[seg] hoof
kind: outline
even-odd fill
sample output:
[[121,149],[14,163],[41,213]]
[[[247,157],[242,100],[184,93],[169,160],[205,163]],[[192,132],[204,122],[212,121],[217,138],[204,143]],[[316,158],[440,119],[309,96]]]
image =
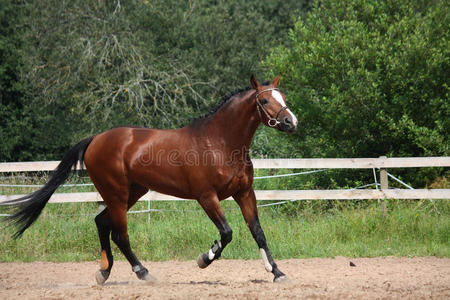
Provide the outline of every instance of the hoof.
[[197,259],[197,263],[200,268],[203,269],[209,266],[210,262],[211,263],[206,255],[203,253],[204,254],[200,254]]
[[141,280],[145,281],[149,283],[155,283],[157,282],[157,278],[151,275],[146,268],[145,268],[137,272],[136,273],[137,277]]
[[274,282],[277,283],[286,283],[290,282],[290,281],[286,275],[282,275],[278,277],[276,277],[274,278]]
[[151,284],[159,282],[158,281],[158,279],[149,273],[147,271],[147,275],[146,273],[142,278],[138,278],[146,282]]
[[98,270],[95,275],[96,281],[98,285],[103,285],[106,281],[108,278],[110,274],[110,272],[102,270]]

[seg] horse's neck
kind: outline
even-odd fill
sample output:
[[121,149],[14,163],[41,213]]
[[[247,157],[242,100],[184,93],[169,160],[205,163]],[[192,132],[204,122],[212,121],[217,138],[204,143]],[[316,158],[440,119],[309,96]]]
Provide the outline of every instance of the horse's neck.
[[237,95],[216,112],[216,114],[209,120],[208,129],[209,134],[217,134],[217,137],[223,140],[228,147],[241,149],[244,147],[249,148],[253,137],[260,122],[260,120],[256,110],[256,103],[250,99],[254,93],[254,90],[250,90]]

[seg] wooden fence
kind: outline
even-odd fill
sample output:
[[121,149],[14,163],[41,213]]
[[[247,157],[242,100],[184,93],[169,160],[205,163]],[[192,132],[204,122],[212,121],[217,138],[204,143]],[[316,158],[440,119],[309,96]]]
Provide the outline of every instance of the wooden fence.
[[[259,190],[255,191],[258,200],[286,200],[347,199],[450,199],[450,189],[389,189],[387,169],[398,168],[443,167],[450,167],[450,157],[417,157],[395,158],[381,157],[377,158],[351,158],[319,159],[253,159],[254,169],[380,169],[379,178],[381,189],[357,189],[335,190]],[[58,161],[48,161],[44,162],[26,162],[0,163],[0,173],[19,172],[50,171],[56,168]],[[101,201],[100,195],[95,192],[87,192],[83,193],[55,193],[49,202],[53,203],[80,202],[90,202]],[[151,191],[141,198],[141,200],[185,200]],[[20,197],[22,195],[0,196],[0,202]]]

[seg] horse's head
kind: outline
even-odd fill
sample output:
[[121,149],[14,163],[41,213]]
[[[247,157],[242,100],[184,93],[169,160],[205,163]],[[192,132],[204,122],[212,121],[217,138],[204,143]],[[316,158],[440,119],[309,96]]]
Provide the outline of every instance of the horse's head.
[[272,82],[271,84],[261,86],[256,79],[252,76],[250,81],[252,86],[256,91],[255,99],[258,112],[262,123],[267,126],[276,128],[279,130],[291,133],[295,131],[297,126],[298,121],[296,117],[287,107],[285,100],[285,96],[278,88],[280,81],[280,75],[278,75]]

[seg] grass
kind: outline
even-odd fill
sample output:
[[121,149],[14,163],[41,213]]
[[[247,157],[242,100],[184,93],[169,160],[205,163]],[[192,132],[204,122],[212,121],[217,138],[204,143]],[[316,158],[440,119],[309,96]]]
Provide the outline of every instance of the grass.
[[[450,200],[441,200],[432,202],[428,200],[408,201],[387,201],[388,215],[383,219],[377,200],[355,201],[336,201],[316,200],[290,203],[279,206],[261,208],[259,212],[260,220],[273,256],[277,259],[345,256],[352,257],[399,256],[427,256],[450,257]],[[94,219],[97,209],[97,203],[73,203],[69,204],[48,204],[39,218],[18,240],[11,239],[14,229],[0,223],[0,261],[86,261],[99,259],[100,250]],[[168,260],[195,260],[199,254],[209,249],[215,239],[220,239],[215,227],[195,201],[155,201],[150,204],[152,208],[162,210],[156,212],[128,215],[128,228],[132,248],[140,259],[157,261]],[[233,232],[233,240],[221,254],[225,258],[255,259],[261,256],[235,202],[223,200],[222,205]],[[313,188],[307,180],[297,176],[255,181],[255,189],[280,189]],[[30,177],[19,175],[3,177],[0,183],[43,184],[48,180],[48,173],[37,173]],[[26,194],[32,191],[28,188],[16,187],[0,187],[0,194]],[[57,192],[81,192],[96,191],[92,186],[60,188]],[[72,176],[69,183],[89,183],[89,178]],[[148,203],[139,202],[132,210],[146,210]],[[256,176],[273,174],[273,170],[257,170]],[[113,244],[113,253],[116,259],[125,259]],[[6,207],[0,207],[0,213],[7,213]],[[291,170],[279,170],[278,173],[289,173]],[[326,176],[320,173],[313,176]]]
[[[434,202],[424,201],[414,201],[402,202],[392,200],[388,202],[389,214],[383,219],[376,201],[364,201],[364,207],[356,207],[348,202],[341,203],[341,207],[329,210],[321,210],[317,208],[317,202],[302,203],[303,207],[299,212],[297,207],[260,208],[260,220],[268,241],[269,247],[276,259],[344,256],[353,257],[398,256],[427,256],[450,257],[450,202],[443,200]],[[0,261],[82,261],[99,259],[99,244],[93,217],[96,211],[96,203],[81,203],[79,204],[48,204],[43,213],[35,224],[27,230],[21,239],[11,240],[12,228],[6,228],[0,232]],[[129,214],[128,219],[128,227],[132,247],[140,259],[156,261],[167,260],[195,260],[199,254],[206,251],[219,236],[213,224],[195,201],[190,202],[152,202],[150,207],[165,210],[148,214]],[[259,251],[244,222],[237,205],[232,201],[223,201],[223,205],[228,220],[233,230],[233,240],[221,255],[225,258],[259,259]],[[114,245],[113,250],[116,259],[125,259]],[[147,209],[147,203],[138,203],[134,209]]]

